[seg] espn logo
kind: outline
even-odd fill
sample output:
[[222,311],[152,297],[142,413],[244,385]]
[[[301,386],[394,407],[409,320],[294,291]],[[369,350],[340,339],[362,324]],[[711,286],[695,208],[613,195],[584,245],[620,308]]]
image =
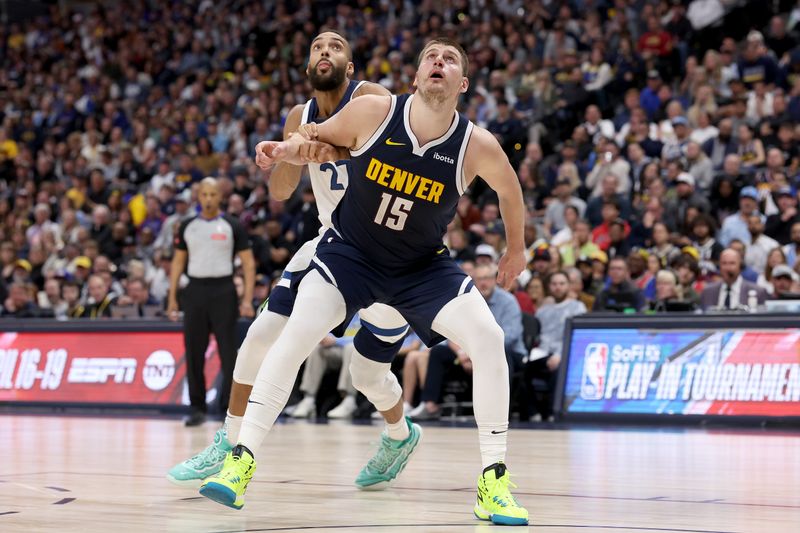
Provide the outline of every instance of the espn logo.
[[602,399],[605,391],[606,373],[609,351],[609,346],[604,343],[592,343],[587,346],[585,350],[582,379],[581,378],[580,398],[587,400],[598,400]]
[[67,379],[68,383],[98,383],[102,384],[106,383],[113,378],[113,383],[124,383],[128,384],[134,381],[137,365],[137,361],[132,358],[73,358]]

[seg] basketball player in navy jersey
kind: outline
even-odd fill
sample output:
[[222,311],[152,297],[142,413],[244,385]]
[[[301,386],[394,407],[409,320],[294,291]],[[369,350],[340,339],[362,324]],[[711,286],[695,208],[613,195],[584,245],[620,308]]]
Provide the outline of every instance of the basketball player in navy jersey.
[[[528,513],[509,492],[509,473],[504,463],[508,425],[509,383],[502,331],[469,277],[453,262],[442,243],[447,224],[455,214],[457,200],[478,174],[497,192],[506,229],[507,251],[499,263],[498,283],[508,288],[526,264],[523,236],[523,201],[518,179],[495,137],[456,112],[458,97],[468,89],[468,59],[462,47],[447,38],[429,41],[419,56],[415,96],[366,96],[355,100],[323,124],[307,124],[287,141],[260,145],[256,161],[263,169],[277,161],[300,162],[304,144],[316,140],[350,149],[352,171],[348,188],[333,217],[334,229],[325,232],[306,275],[293,277],[292,286],[298,291],[292,315],[260,368],[247,408],[237,446],[229,454],[221,472],[205,482],[206,495],[224,504],[243,503],[244,492],[256,466],[254,456],[286,401],[292,383],[305,355],[329,330],[342,328],[357,310],[378,301],[397,308],[427,346],[448,337],[466,350],[473,363],[474,409],[484,470],[479,478],[475,516],[498,524],[521,525],[528,523]],[[369,367],[375,372],[353,373],[353,385],[370,399],[385,392],[391,374],[387,365]]]
[[[218,472],[226,455],[237,440],[248,397],[262,361],[285,325],[294,305],[294,294],[288,288],[293,274],[307,269],[316,249],[319,237],[307,243],[297,251],[283,273],[282,278],[250,328],[239,350],[235,366],[233,387],[225,423],[216,433],[212,444],[198,454],[172,468],[166,477],[173,483],[195,487],[204,479]],[[336,32],[323,32],[312,40],[307,73],[315,94],[306,104],[295,106],[287,117],[283,133],[286,139],[302,125],[313,121],[321,123],[338,112],[352,99],[365,95],[390,95],[383,87],[374,83],[352,81],[353,68],[349,43]],[[375,406],[386,418],[385,444],[356,478],[357,487],[373,489],[383,488],[400,474],[420,441],[421,428],[404,417],[402,409],[397,410],[395,394],[401,389],[396,381],[382,396],[375,397]],[[318,206],[322,234],[332,227],[331,216],[347,188],[350,156],[348,150],[339,150],[328,144],[317,142],[303,144],[303,162],[307,162],[312,187]],[[396,311],[386,305],[376,304],[360,312],[362,326],[354,340],[356,352],[370,354],[370,360],[360,356],[355,367],[356,373],[371,372],[376,360],[391,361],[399,349],[408,328],[405,319]],[[282,162],[274,169],[270,178],[270,193],[276,199],[285,200],[293,193],[300,179],[302,166]]]

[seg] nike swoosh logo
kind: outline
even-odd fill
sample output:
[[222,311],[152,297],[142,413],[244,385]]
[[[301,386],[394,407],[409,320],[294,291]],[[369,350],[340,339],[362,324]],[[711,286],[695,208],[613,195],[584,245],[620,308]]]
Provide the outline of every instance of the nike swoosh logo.
[[256,401],[248,400],[248,404],[252,404],[265,405],[265,404]]
[[389,146],[405,146],[405,143],[398,143],[391,140],[391,138],[387,138],[389,139],[386,139],[385,144]]
[[500,432],[492,430],[491,433],[492,434],[500,434],[508,432],[506,431],[508,430],[498,431]]

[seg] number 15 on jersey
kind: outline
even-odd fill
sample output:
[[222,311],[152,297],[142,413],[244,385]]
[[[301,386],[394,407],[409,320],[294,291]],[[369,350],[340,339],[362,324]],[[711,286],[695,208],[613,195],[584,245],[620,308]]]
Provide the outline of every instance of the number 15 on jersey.
[[381,196],[381,202],[374,220],[375,223],[397,231],[403,231],[406,221],[414,202],[408,199],[394,196],[384,192]]

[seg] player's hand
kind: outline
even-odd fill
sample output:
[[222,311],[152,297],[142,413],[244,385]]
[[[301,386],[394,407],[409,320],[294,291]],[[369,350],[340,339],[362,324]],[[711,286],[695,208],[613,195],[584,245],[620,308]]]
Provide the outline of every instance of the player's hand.
[[308,123],[306,124],[301,124],[298,129],[298,133],[306,140],[316,140],[318,137],[318,127],[316,123]]
[[256,155],[255,162],[262,170],[266,170],[278,162],[285,162],[290,164],[301,165],[305,163],[299,155],[299,147],[304,142],[302,138],[298,136],[294,136],[286,141],[261,141],[256,147]]
[[517,252],[507,251],[499,261],[497,283],[506,290],[511,290],[515,281],[527,264],[527,259],[523,250]]
[[275,141],[263,141],[258,143],[255,149],[256,154],[255,159],[256,165],[263,170],[267,170],[276,162],[273,156],[274,149],[279,143]]
[[252,302],[242,301],[239,307],[239,313],[241,317],[250,318],[255,317],[255,311]]
[[308,141],[308,140],[299,146],[299,156],[307,163],[323,163],[331,161],[336,161],[338,158],[338,150],[330,144],[324,143],[317,141]]

